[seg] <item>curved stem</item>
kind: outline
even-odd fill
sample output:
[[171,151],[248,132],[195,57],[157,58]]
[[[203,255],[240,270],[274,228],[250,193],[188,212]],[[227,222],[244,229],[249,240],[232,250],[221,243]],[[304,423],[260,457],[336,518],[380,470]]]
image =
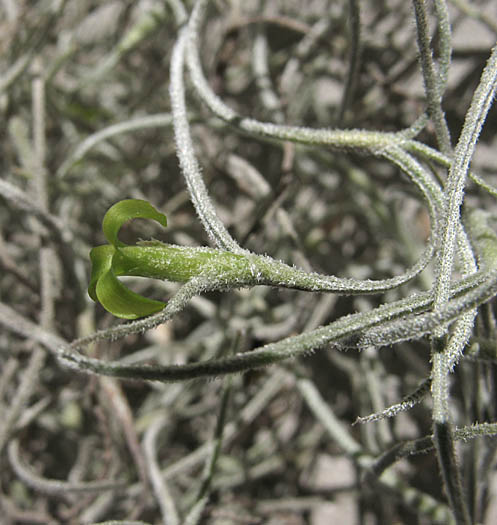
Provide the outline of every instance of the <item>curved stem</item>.
[[181,168],[186,181],[191,198],[199,217],[212,241],[220,248],[237,253],[245,252],[231,236],[218,216],[208,194],[206,186],[203,180],[198,162],[195,155],[187,116],[183,75],[184,67],[184,58],[187,35],[187,31],[183,28],[180,32],[172,53],[170,73],[170,93],[174,130],[177,147],[177,152]]

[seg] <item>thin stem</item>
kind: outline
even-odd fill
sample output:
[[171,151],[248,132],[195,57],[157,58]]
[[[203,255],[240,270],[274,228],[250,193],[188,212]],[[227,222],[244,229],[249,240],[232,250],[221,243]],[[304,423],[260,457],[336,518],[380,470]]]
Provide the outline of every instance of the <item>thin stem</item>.
[[[437,163],[438,164],[447,168],[450,168],[452,164],[452,159],[438,151],[420,142],[413,140],[409,140],[402,146],[405,150],[422,156]],[[468,176],[472,181],[497,199],[497,189],[487,182],[479,175],[469,170]]]
[[362,424],[396,416],[399,413],[410,409],[421,402],[429,392],[431,385],[431,377],[422,382],[420,386],[413,392],[403,398],[401,402],[391,406],[379,412],[374,413],[367,416],[359,417],[355,420],[354,424]]
[[434,0],[435,11],[437,18],[437,27],[439,34],[439,44],[440,54],[438,62],[438,69],[440,94],[441,98],[446,88],[451,61],[452,49],[451,39],[452,39],[449,13],[447,3],[445,0]]
[[297,387],[311,410],[319,421],[323,424],[329,434],[343,451],[348,455],[352,457],[358,457],[363,453],[361,445],[352,437],[344,425],[334,414],[327,403],[323,399],[316,388],[313,382],[307,379],[299,379],[297,382]]
[[193,85],[197,93],[202,100],[216,116],[232,125],[241,132],[272,140],[284,140],[310,145],[322,145],[329,146],[339,149],[358,149],[373,153],[378,153],[389,146],[395,145],[405,140],[402,136],[395,133],[367,131],[363,130],[334,130],[280,125],[244,117],[225,104],[212,90],[203,73],[199,55],[199,31],[204,19],[208,0],[197,0],[189,20],[187,31],[187,41],[186,59]]
[[154,493],[160,508],[164,525],[177,525],[180,523],[174,500],[169,490],[167,483],[161,475],[160,469],[157,460],[157,438],[160,431],[167,422],[167,417],[160,417],[155,420],[148,428],[145,434],[143,444],[148,470]]
[[464,188],[469,166],[480,132],[492,103],[497,85],[497,45],[493,49],[472,100],[471,105],[466,115],[464,126],[459,140],[455,149],[454,160],[451,166],[447,183],[447,202],[442,233],[441,246],[438,262],[438,274],[434,290],[435,300],[435,307],[446,300],[452,271],[454,256],[456,235],[460,216],[460,208],[464,195]]
[[[212,377],[244,371],[265,366],[321,348],[333,342],[340,343],[352,340],[354,345],[382,345],[421,336],[457,318],[465,309],[470,310],[492,298],[497,291],[497,270],[488,273],[478,274],[460,282],[453,289],[454,297],[445,307],[436,312],[432,311],[422,314],[412,313],[431,307],[433,299],[429,292],[378,307],[374,310],[343,317],[324,327],[263,346],[256,350],[227,358],[175,366],[127,366],[117,362],[107,363],[78,354],[73,350],[94,341],[109,338],[109,332],[122,336],[136,332],[136,325],[145,326],[138,321],[124,327],[135,325],[132,331],[116,329],[106,332],[100,332],[91,337],[77,340],[70,345],[17,314],[5,305],[0,304],[0,322],[10,330],[41,343],[67,366],[78,370],[117,377],[147,380],[172,381],[182,381],[200,377]],[[166,307],[166,317],[175,311]],[[183,298],[178,302],[182,307]]]
[[143,129],[162,127],[168,127],[172,125],[172,115],[168,113],[158,114],[135,118],[117,123],[100,130],[92,134],[82,141],[64,161],[58,169],[56,174],[58,178],[64,178],[69,172],[73,166],[82,160],[91,149],[101,142],[117,135]]
[[421,65],[428,105],[428,112],[434,124],[438,144],[443,153],[449,154],[451,150],[451,141],[449,132],[441,104],[442,92],[442,84],[435,70],[430,44],[429,29],[425,0],[413,0],[416,19],[416,23]]
[[471,520],[466,502],[463,495],[462,485],[456,458],[453,437],[449,422],[439,422],[435,420],[433,437],[436,447],[438,462],[441,469],[445,490],[447,494],[451,508],[454,513],[455,520],[458,525],[471,525]]
[[[377,458],[371,468],[372,472],[377,476],[381,476],[382,473],[396,462],[404,458],[414,455],[426,453],[436,449],[433,440],[433,435],[429,435],[412,441],[402,442],[396,444]],[[493,437],[497,434],[497,423],[483,423],[455,429],[453,433],[454,439],[460,441],[468,441],[475,438],[484,436]]]
[[349,35],[349,61],[346,81],[344,87],[337,120],[339,125],[343,123],[345,119],[346,113],[349,108],[354,97],[359,77],[361,52],[361,43],[360,39],[361,35],[360,4],[358,0],[348,0]]
[[97,492],[120,489],[124,488],[128,484],[124,481],[112,480],[104,480],[85,482],[69,482],[45,478],[38,475],[25,465],[23,463],[20,457],[19,446],[18,440],[14,439],[9,443],[8,452],[9,462],[19,478],[30,487],[37,492],[50,495],[59,495],[73,493],[86,493]]
[[225,428],[229,400],[231,393],[231,378],[224,379],[225,380],[214,437],[212,445],[212,452],[206,464],[205,476],[203,480],[196,499],[196,503],[198,503],[206,497],[210,491],[220,453],[223,443],[223,436]]
[[201,279],[193,279],[185,283],[167,303],[165,309],[158,313],[149,317],[128,323],[115,326],[109,329],[95,332],[95,333],[72,341],[69,348],[72,350],[78,350],[89,344],[104,340],[116,340],[132,334],[138,334],[157,327],[171,319],[176,314],[183,310],[191,299],[195,296],[200,294],[208,287],[208,283]]
[[199,217],[212,241],[220,248],[237,253],[245,252],[231,236],[218,216],[211,201],[205,184],[203,180],[198,162],[195,155],[186,112],[184,82],[183,77],[185,48],[187,40],[187,32],[184,28],[180,32],[172,53],[170,75],[170,93],[177,152],[181,168],[186,181],[191,198]]
[[281,102],[274,91],[271,80],[268,63],[268,50],[267,39],[264,33],[259,30],[255,38],[252,55],[252,67],[255,77],[256,83],[259,93],[259,98],[264,107],[276,122],[281,123],[284,121],[284,115],[281,108]]
[[[438,263],[438,273],[434,288],[434,312],[439,311],[446,304],[454,260],[457,230],[460,225],[460,209],[464,195],[464,188],[470,162],[481,130],[494,97],[497,84],[497,47],[495,47],[485,68],[469,109],[466,115],[464,127],[457,145],[447,182],[447,197],[442,234],[442,243]],[[435,331],[432,379],[434,431],[434,437],[437,448],[437,455],[448,495],[458,523],[470,523],[469,513],[463,499],[459,470],[457,464],[450,424],[448,402],[449,394],[448,387],[449,359],[454,361],[470,337],[475,311],[468,313],[459,321],[446,347],[439,330]],[[465,263],[465,273],[470,273],[475,266],[474,260],[463,250],[463,256]]]

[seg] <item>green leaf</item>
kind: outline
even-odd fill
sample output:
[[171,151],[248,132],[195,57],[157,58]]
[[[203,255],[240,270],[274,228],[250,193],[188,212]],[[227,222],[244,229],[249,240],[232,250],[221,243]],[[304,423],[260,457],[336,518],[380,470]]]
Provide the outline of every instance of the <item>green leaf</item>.
[[99,278],[96,284],[96,296],[104,308],[115,316],[126,319],[135,319],[153,314],[161,310],[165,307],[165,303],[147,298],[133,292],[123,285],[117,278],[111,268]]
[[163,309],[166,303],[149,299],[141,296],[133,292],[123,285],[117,278],[113,269],[113,261],[116,250],[112,245],[103,245],[92,249],[90,255],[92,266],[92,272],[88,292],[91,298],[95,301],[99,301],[106,310],[118,317],[128,319],[135,319],[155,313]]
[[113,256],[115,252],[115,248],[110,245],[101,245],[90,250],[91,270],[91,275],[88,290],[89,295],[93,301],[97,302],[98,298],[96,292],[96,286],[99,279],[107,272],[111,269]]
[[129,220],[137,218],[151,219],[157,221],[163,226],[167,226],[167,220],[165,215],[159,212],[147,201],[136,199],[127,199],[114,204],[107,212],[104,217],[102,225],[104,234],[108,242],[115,247],[124,246],[125,244],[118,240],[118,234],[123,224]]
[[[166,216],[157,211],[151,204],[143,200],[129,199],[117,203],[108,210],[103,221],[103,233],[110,244],[96,247],[91,250],[90,255],[92,266],[91,275],[88,292],[92,299],[101,303],[103,307],[115,316],[127,319],[135,319],[155,313],[165,308],[165,303],[145,298],[131,291],[118,280],[117,275],[123,275],[123,271],[116,268],[116,262],[123,262],[123,256],[120,248],[127,246],[118,239],[118,234],[123,224],[131,219],[142,218],[155,220],[165,227],[167,224]],[[138,271],[134,275],[141,275]]]

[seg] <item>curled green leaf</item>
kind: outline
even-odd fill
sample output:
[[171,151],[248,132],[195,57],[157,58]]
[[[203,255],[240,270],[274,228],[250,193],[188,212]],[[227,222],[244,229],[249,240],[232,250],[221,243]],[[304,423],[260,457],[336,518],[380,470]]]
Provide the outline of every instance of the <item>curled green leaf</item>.
[[88,289],[88,293],[93,301],[97,302],[98,298],[96,292],[96,286],[99,279],[106,273],[111,270],[113,257],[115,250],[113,246],[107,245],[103,245],[93,248],[90,252],[90,258],[92,266],[90,282]]
[[132,219],[141,218],[155,220],[165,227],[167,226],[167,219],[165,215],[159,212],[147,201],[136,199],[127,199],[114,204],[107,212],[104,217],[102,225],[103,232],[108,242],[115,247],[124,246],[126,245],[118,240],[118,234],[124,223]]
[[148,202],[142,200],[129,199],[117,203],[108,210],[103,221],[103,230],[106,238],[110,244],[96,247],[91,250],[90,255],[92,270],[88,292],[93,301],[99,301],[106,310],[118,317],[128,319],[135,319],[156,313],[164,308],[166,303],[146,298],[130,290],[119,281],[117,275],[140,275],[139,269],[133,268],[134,272],[122,270],[127,266],[129,268],[135,266],[132,262],[124,266],[122,260],[126,261],[126,257],[122,255],[122,249],[127,246],[118,239],[118,234],[123,224],[131,219],[138,218],[154,219],[164,226],[168,225],[166,217],[153,208]]
[[165,303],[158,301],[146,298],[130,290],[119,281],[111,269],[103,274],[96,284],[96,294],[103,307],[117,317],[128,319],[135,319],[153,314],[161,310],[165,307]]

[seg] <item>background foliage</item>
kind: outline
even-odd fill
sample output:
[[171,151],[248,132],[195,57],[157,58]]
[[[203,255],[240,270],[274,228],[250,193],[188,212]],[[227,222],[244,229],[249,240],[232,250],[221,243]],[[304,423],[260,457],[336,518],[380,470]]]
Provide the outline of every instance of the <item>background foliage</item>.
[[[0,109],[4,124],[1,129],[0,288],[0,505],[4,523],[93,523],[119,519],[123,523],[311,523],[494,523],[497,518],[495,462],[497,409],[496,322],[492,299],[496,292],[495,186],[497,182],[497,117],[491,103],[497,84],[497,8],[491,0],[441,2],[276,1],[211,1],[201,22],[202,4],[188,1],[1,1],[0,6]],[[199,294],[206,286],[192,281],[185,285],[131,278],[126,283],[136,291],[161,300],[171,299],[163,314],[139,322],[122,324],[88,299],[89,248],[104,242],[100,224],[108,207],[124,198],[146,199],[169,217],[166,231],[146,221],[133,221],[121,235],[126,242],[152,238],[187,246],[214,245],[229,251],[266,254],[309,271],[358,280],[395,279],[385,294],[364,295],[368,280],[343,295],[258,286]],[[401,286],[402,276],[426,264],[423,272]],[[201,376],[218,379],[179,381]],[[196,69],[197,45],[202,66]]]

